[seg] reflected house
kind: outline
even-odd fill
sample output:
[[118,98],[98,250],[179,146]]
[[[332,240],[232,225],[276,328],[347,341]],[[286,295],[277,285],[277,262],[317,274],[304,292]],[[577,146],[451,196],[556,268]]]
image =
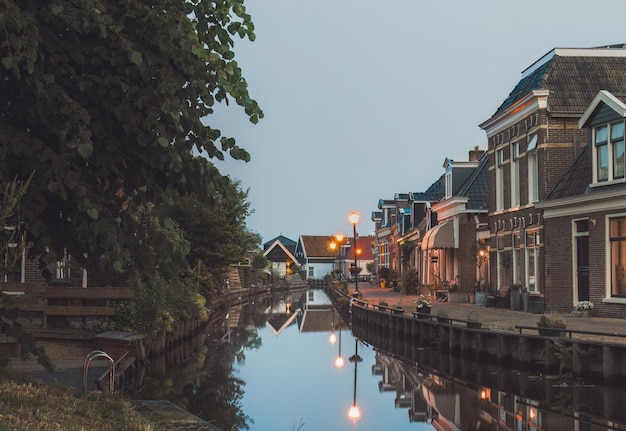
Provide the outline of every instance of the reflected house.
[[297,321],[300,332],[329,332],[335,329],[344,329],[347,327],[343,322],[338,312],[333,308],[331,300],[328,297],[322,290],[311,289],[306,292],[303,307],[299,310]]
[[271,304],[266,308],[265,313],[270,315],[265,325],[277,336],[294,323],[298,314],[297,312],[292,312],[291,308],[293,304],[291,296],[287,295],[276,302]]

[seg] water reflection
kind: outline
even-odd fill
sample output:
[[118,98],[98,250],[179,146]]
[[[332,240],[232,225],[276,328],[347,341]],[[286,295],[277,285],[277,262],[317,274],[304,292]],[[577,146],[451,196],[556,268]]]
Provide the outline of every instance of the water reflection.
[[[381,350],[355,339],[323,292],[315,290],[255,298],[254,303],[230,308],[212,324],[204,342],[195,344],[195,353],[185,361],[178,359],[145,372],[147,384],[136,393],[137,398],[168,399],[224,430],[379,430],[384,429],[405,430],[585,430],[626,429],[625,389],[562,381],[554,376],[538,375],[527,371],[493,367],[451,356],[432,349],[404,346],[401,354]],[[347,346],[354,344],[354,353],[348,359],[353,368],[337,366],[337,359],[342,357],[342,341]],[[358,420],[350,420],[346,410],[359,407]],[[371,367],[371,373],[363,373],[364,367]]]

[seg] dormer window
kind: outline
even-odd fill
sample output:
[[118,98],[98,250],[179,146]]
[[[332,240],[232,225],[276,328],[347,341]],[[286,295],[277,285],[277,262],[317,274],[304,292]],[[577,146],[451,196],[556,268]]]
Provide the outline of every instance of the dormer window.
[[594,176],[597,183],[610,181],[624,179],[625,168],[624,161],[625,148],[624,135],[624,121],[597,126],[593,130],[595,165],[595,169]]

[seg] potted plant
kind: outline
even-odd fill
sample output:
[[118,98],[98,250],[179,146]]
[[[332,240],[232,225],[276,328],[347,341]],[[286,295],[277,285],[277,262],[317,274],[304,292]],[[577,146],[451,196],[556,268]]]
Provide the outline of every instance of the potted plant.
[[564,336],[564,331],[567,327],[566,323],[564,319],[556,315],[544,314],[537,323],[539,330],[539,334],[543,336],[547,336],[556,337]]
[[378,305],[381,306],[386,306],[384,307],[388,306],[388,303],[384,300],[380,299]]
[[581,315],[581,317],[590,317],[591,313],[591,311],[594,307],[594,303],[590,301],[579,301],[576,306],[576,309],[580,311]]
[[416,311],[419,313],[418,318],[428,318],[431,312],[431,303],[428,298],[424,295],[419,295],[415,300],[416,306]]
[[440,310],[437,314],[437,321],[440,323],[448,324],[451,322],[450,319],[449,317],[448,319],[448,312],[444,310]]
[[466,317],[466,323],[468,328],[475,329],[480,329],[482,326],[482,322],[481,324],[479,316],[476,312],[472,311]]
[[403,308],[401,304],[399,303],[398,303],[393,306],[392,314],[403,314]]

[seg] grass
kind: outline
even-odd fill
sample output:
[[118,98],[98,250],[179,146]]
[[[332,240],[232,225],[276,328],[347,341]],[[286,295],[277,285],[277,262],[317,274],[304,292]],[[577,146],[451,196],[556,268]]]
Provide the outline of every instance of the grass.
[[140,431],[160,431],[165,430],[159,423],[155,422],[135,411],[130,402],[119,395],[93,394],[82,397],[75,394],[74,389],[62,386],[44,384],[32,381],[18,374],[3,372],[0,376],[0,429],[27,431],[31,430],[46,431],[50,430],[103,431],[113,430]]

